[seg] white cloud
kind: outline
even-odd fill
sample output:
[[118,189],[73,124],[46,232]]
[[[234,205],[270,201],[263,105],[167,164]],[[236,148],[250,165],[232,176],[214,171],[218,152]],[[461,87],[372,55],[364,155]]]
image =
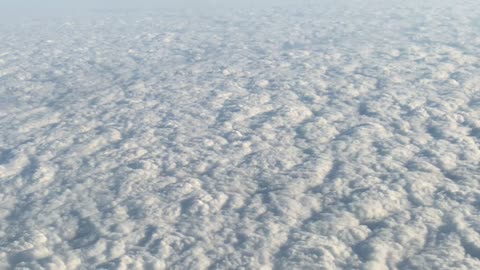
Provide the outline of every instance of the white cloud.
[[480,131],[478,46],[477,3],[467,0],[390,3],[372,0],[335,3],[327,1],[302,5],[282,2],[283,7],[228,8],[227,4],[211,16],[187,11],[114,11],[24,19],[0,25],[0,225],[0,268],[53,269],[213,269],[236,268],[257,269],[425,269],[480,268],[479,204],[480,200]]

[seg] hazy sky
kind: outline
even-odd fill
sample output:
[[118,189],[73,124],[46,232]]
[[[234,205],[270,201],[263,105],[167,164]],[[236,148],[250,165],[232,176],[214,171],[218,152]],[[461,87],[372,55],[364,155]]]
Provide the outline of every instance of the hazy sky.
[[[243,8],[252,9],[259,9],[288,4],[298,6],[302,6],[310,0],[197,0],[134,0],[85,0],[81,1],[65,0],[0,0],[0,22],[3,24],[15,23],[20,20],[31,18],[64,16],[85,14],[90,11],[99,10],[121,10],[119,11],[134,10],[151,11],[168,9],[171,10],[185,10],[204,13]],[[330,0],[319,0],[322,1],[332,1]]]
[[41,10],[50,9],[55,9],[59,8],[64,9],[79,9],[102,8],[124,8],[147,7],[154,7],[167,6],[171,5],[175,2],[178,3],[187,1],[162,1],[144,0],[134,1],[120,0],[116,1],[112,0],[104,0],[96,1],[92,0],[76,1],[48,0],[43,1],[37,0],[21,0],[19,1],[7,0],[0,1],[0,6],[6,7],[12,9],[37,9]]
[[77,14],[82,14],[89,11],[101,9],[116,10],[156,10],[163,9],[211,11],[221,8],[256,7],[274,5],[291,0],[279,0],[281,1],[265,0],[258,1],[250,0],[201,0],[197,1],[191,0],[161,0],[157,1],[151,0],[82,0],[84,1],[62,0],[0,0],[0,22],[5,23],[14,22],[18,19],[51,16]]
[[277,1],[269,0],[262,0],[258,1],[248,0],[201,0],[197,1],[191,0],[161,0],[157,1],[153,0],[137,0],[133,1],[129,0],[90,0],[78,1],[46,0],[0,0],[0,8],[17,9],[36,9],[40,10],[51,9],[84,9],[107,8],[153,8],[176,7],[196,7],[232,6],[266,5],[288,2],[294,2],[291,0],[281,0]]

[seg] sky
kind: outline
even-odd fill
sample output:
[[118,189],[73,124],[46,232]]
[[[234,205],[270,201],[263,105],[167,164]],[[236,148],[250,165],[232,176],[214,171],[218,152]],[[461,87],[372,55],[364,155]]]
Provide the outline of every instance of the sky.
[[78,15],[84,15],[93,11],[98,12],[99,10],[132,11],[136,12],[141,11],[149,11],[149,12],[161,10],[185,11],[205,14],[205,13],[229,10],[242,8],[253,9],[266,8],[282,6],[288,3],[297,2],[292,0],[280,0],[276,1],[270,0],[259,0],[261,1],[249,0],[240,1],[234,0],[202,0],[198,1],[190,0],[178,0],[174,1],[168,0],[162,0],[158,1],[150,0],[140,0],[136,1],[120,0],[116,1],[112,0],[94,1],[95,0],[75,1],[69,0],[65,1],[59,0],[47,0],[43,1],[37,0],[21,0],[17,1],[11,0],[0,0],[0,12],[3,18],[0,18],[4,23],[9,22],[14,22],[24,18],[52,17]]
[[92,0],[78,1],[47,0],[43,1],[37,0],[21,0],[17,1],[9,0],[0,0],[0,6],[18,10],[25,9],[37,9],[41,10],[52,9],[80,9],[103,8],[110,8],[114,9],[119,8],[127,9],[138,8],[166,8],[171,7],[208,8],[218,6],[229,6],[233,7],[258,5],[256,6],[269,5],[276,5],[283,4],[287,2],[292,2],[292,0],[281,0],[277,1],[269,0],[262,0],[258,1],[248,0],[243,1],[231,0],[202,0],[198,1],[190,0],[180,0],[176,1],[168,0],[169,1],[163,0],[158,1],[150,0],[143,0],[135,1],[121,0],[117,1],[111,0],[96,1]]

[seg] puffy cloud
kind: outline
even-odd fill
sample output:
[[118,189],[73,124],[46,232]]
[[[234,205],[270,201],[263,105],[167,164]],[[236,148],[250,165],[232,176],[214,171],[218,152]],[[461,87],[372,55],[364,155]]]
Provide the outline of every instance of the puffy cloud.
[[232,9],[224,6],[215,11],[215,16],[171,10],[124,12],[105,11],[83,15],[31,19],[0,25],[0,237],[0,268],[63,269],[170,269],[244,268],[251,269],[425,269],[480,268],[479,214],[480,195],[480,97],[479,86],[477,2],[428,0],[429,6],[408,1],[397,4],[371,0],[296,4],[284,2],[276,8]]

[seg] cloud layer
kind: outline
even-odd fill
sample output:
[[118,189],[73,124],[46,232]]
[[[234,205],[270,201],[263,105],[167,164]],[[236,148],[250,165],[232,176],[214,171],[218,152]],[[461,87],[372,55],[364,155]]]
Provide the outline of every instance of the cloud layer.
[[288,7],[217,12],[215,16],[170,11],[119,13],[106,12],[74,17],[53,17],[0,26],[0,259],[0,268],[57,269],[480,269],[480,149],[480,88],[478,3],[463,1],[459,5],[424,2],[433,6],[370,4],[358,1],[349,4],[313,3]]

